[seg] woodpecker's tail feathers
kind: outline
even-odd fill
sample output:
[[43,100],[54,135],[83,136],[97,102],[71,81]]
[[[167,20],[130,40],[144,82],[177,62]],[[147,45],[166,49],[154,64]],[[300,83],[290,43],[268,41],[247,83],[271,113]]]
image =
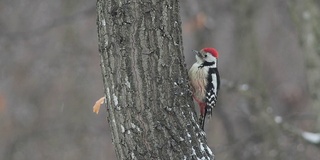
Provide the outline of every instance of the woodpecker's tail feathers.
[[200,127],[204,132],[205,117],[206,119],[205,115],[200,115],[199,122]]
[[200,126],[203,131],[204,131],[204,127],[206,118],[210,119],[212,116],[212,110],[213,108],[209,106],[206,106],[204,110],[204,113],[202,114],[200,114],[199,123]]

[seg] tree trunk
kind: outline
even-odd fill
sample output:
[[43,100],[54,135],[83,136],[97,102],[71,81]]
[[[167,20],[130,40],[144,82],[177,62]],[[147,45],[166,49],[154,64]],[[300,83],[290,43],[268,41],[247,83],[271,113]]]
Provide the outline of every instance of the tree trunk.
[[178,1],[167,0],[141,1],[134,0],[130,1],[122,0],[97,0],[97,12],[98,16],[97,21],[98,29],[99,49],[101,57],[101,65],[107,103],[107,117],[112,133],[112,137],[115,147],[118,159],[163,159],[167,160],[172,159],[213,159],[214,156],[207,145],[205,135],[199,127],[193,106],[191,95],[188,89],[188,81],[182,47],[181,26]]
[[[320,11],[320,4],[318,1],[308,0],[306,1],[293,1],[290,3],[292,14],[292,16],[296,23],[296,27],[299,32],[300,40],[302,47],[304,51],[306,73],[307,73],[306,77],[308,84],[308,89],[311,96],[310,102],[314,109],[320,114],[320,81],[319,83],[320,75],[320,49],[319,45],[320,41],[320,24],[319,20],[320,16],[319,17]],[[318,125],[320,121],[320,115],[318,115]],[[320,128],[320,126],[317,126],[318,131]]]

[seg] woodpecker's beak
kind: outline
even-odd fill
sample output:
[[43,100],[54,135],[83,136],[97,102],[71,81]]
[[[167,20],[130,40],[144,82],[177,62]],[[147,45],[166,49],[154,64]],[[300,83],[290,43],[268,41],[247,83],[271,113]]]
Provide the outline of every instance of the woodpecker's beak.
[[198,51],[197,50],[193,50],[193,52],[195,52],[198,57],[203,58],[202,54]]

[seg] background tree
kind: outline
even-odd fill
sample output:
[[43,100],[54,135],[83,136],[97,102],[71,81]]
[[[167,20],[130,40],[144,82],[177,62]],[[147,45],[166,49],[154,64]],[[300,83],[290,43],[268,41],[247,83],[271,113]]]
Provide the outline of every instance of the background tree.
[[[299,34],[299,41],[301,46],[304,53],[305,63],[304,63],[306,70],[306,79],[307,81],[309,94],[311,95],[310,99],[310,103],[313,108],[318,112],[320,111],[320,85],[319,81],[320,77],[320,50],[319,46],[320,40],[320,27],[319,29],[320,23],[319,19],[320,7],[320,3],[312,0],[308,0],[303,3],[299,1],[293,1],[289,3],[290,7],[291,14],[294,21]],[[318,115],[318,125],[320,121],[320,115]],[[317,127],[318,131],[320,129],[319,124]]]
[[191,93],[188,89],[188,80],[182,46],[181,24],[179,16],[179,5],[177,0],[139,1],[131,1],[121,0],[117,1],[107,0],[99,0],[97,4],[98,19],[97,20],[98,26],[99,48],[101,55],[101,68],[102,70],[108,109],[108,119],[112,133],[112,138],[115,146],[118,159],[201,159],[213,159],[213,155],[210,149],[206,144],[205,135],[199,127],[192,103]]
[[[226,149],[218,147],[216,151],[217,158],[234,159],[301,159],[305,157],[315,159],[313,155],[317,149],[302,140],[300,134],[301,130],[312,131],[315,124],[315,118],[316,114],[312,114],[314,108],[308,105],[308,97],[307,84],[315,84],[305,81],[308,79],[304,74],[305,63],[304,56],[315,52],[305,54],[300,42],[299,35],[310,37],[317,35],[316,29],[307,34],[300,29],[310,25],[302,21],[296,22],[297,17],[301,20],[302,16],[312,12],[312,26],[318,26],[315,14],[318,10],[319,4],[312,1],[304,4],[294,1],[262,1],[242,0],[238,1],[228,0],[224,1],[220,0],[201,3],[195,3],[191,0],[184,3],[184,8],[191,8],[183,11],[186,20],[184,37],[197,37],[201,43],[197,44],[190,41],[185,41],[186,50],[196,47],[200,48],[211,43],[220,51],[220,63],[221,77],[225,80],[220,93],[220,106],[215,112],[218,118],[211,125],[216,126],[212,132],[208,131],[207,134],[220,135],[226,135],[222,143],[226,144]],[[219,143],[220,136],[213,139],[215,144]],[[313,71],[312,75],[315,81],[317,74]],[[312,44],[309,49],[317,49]],[[222,127],[217,130],[217,126],[222,123]],[[317,90],[316,86],[311,90]],[[309,157],[308,152],[313,153]],[[310,6],[308,8],[302,6]]]

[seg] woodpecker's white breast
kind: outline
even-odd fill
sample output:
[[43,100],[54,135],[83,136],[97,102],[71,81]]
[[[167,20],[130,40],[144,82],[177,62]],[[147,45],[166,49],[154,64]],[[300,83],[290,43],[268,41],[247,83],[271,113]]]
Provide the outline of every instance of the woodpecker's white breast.
[[202,64],[198,63],[194,63],[190,69],[188,75],[189,73],[189,76],[192,88],[193,88],[193,93],[195,97],[199,100],[204,100],[206,93],[206,87],[208,82],[207,81],[208,72],[209,68],[204,66],[205,67],[198,67]]

